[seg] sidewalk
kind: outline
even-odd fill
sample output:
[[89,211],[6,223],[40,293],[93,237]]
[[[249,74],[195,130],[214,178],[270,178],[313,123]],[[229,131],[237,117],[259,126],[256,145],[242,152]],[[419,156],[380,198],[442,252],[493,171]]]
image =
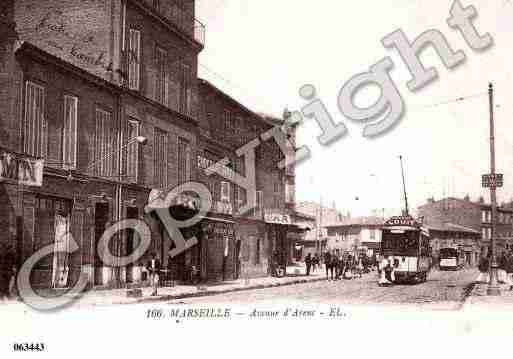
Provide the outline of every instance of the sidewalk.
[[83,306],[98,306],[111,305],[134,304],[168,301],[187,298],[209,296],[231,292],[259,289],[314,282],[326,279],[324,272],[318,270],[317,272],[307,276],[302,273],[295,273],[294,267],[287,269],[288,276],[280,278],[268,277],[249,279],[242,279],[218,283],[202,284],[198,286],[188,285],[177,285],[173,287],[159,287],[157,296],[150,296],[153,288],[147,287],[141,288],[142,292],[142,297],[135,298],[127,296],[127,289],[92,290],[82,294],[81,296],[76,297],[77,301],[74,305]]
[[488,296],[487,293],[488,284],[484,283],[476,283],[471,291],[469,296],[466,300],[464,306],[464,310],[468,310],[487,311],[491,310],[496,311],[503,311],[505,310],[513,312],[513,293],[507,285],[500,285],[501,292],[501,296]]

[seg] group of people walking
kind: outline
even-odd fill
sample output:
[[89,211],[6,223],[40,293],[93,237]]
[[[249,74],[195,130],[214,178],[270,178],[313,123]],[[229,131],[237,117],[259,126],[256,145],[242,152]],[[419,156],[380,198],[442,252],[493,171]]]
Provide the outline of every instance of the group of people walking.
[[[508,286],[510,290],[513,290],[513,250],[502,252],[497,258],[498,270],[497,272],[499,284],[504,284]],[[477,279],[477,282],[489,282],[489,275],[491,264],[491,251],[488,251],[488,255],[482,255],[478,266],[480,273]]]
[[322,258],[316,253],[313,257],[310,253],[306,256],[305,260],[307,275],[309,275],[312,268],[314,272],[321,266],[321,260],[324,264],[326,272],[326,279],[329,281],[333,281],[343,279],[352,279],[353,277],[357,277],[361,278],[364,271],[364,261],[362,257],[358,257],[348,254],[344,254],[334,251],[326,251]]

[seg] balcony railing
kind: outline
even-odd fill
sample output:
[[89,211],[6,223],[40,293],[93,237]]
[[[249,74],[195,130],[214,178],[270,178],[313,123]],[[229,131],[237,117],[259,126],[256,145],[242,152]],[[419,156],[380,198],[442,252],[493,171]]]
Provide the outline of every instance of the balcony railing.
[[206,28],[204,24],[198,20],[194,18],[194,39],[199,43],[202,45],[205,45],[205,40]]
[[194,17],[194,1],[186,2],[183,3],[173,0],[164,1],[144,0],[147,6],[157,12],[186,35],[202,45],[205,45],[205,25]]

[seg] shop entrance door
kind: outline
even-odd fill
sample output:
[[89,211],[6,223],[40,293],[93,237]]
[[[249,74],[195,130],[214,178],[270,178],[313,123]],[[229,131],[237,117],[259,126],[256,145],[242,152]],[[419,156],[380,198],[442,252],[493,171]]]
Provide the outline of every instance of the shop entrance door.
[[235,274],[236,278],[234,279],[240,279],[241,275],[241,262],[240,258],[241,246],[241,240],[236,240],[235,245],[234,261],[235,263]]
[[[134,251],[134,250],[139,244],[137,241],[136,234],[135,230],[131,229],[127,229],[126,256],[131,255]],[[133,263],[129,263],[126,268],[126,283],[133,283],[133,267],[134,267]],[[137,207],[127,207],[127,219],[137,219],[139,214]]]
[[108,221],[109,213],[109,207],[108,203],[97,203],[95,207],[95,240],[93,249],[94,251],[94,285],[103,285],[103,276],[102,272],[103,268],[103,264],[100,257],[98,253],[97,247],[100,240],[105,230]]

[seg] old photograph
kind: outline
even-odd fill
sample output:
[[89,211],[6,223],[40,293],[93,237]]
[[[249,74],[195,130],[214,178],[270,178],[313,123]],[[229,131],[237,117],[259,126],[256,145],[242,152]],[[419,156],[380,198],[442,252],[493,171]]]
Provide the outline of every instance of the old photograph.
[[282,356],[307,357],[331,355],[370,357],[386,355],[432,357],[444,348],[442,358],[493,355],[499,348],[486,341],[506,343],[513,334],[513,112],[513,1],[507,0],[105,0],[0,0],[0,351],[6,359],[27,353],[45,358],[124,356]]

